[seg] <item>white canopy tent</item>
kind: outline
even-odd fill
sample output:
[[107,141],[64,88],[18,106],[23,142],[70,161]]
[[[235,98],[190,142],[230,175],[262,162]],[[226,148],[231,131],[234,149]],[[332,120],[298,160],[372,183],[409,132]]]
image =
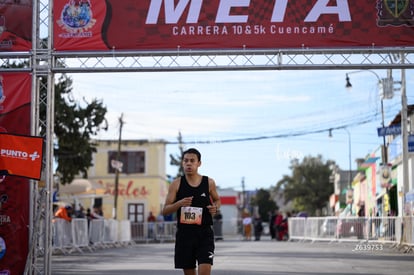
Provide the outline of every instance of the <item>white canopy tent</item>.
[[96,194],[103,194],[105,190],[103,186],[87,179],[74,179],[71,183],[63,185],[59,185],[59,193],[62,194],[76,195],[87,194],[95,193]]
[[[105,197],[110,195],[105,194],[105,189],[102,185],[90,180],[86,179],[74,179],[71,183],[63,185],[59,183],[58,196],[58,202],[65,202],[69,203],[74,202],[75,210],[78,210],[79,206],[79,199],[86,199],[90,198],[92,201],[96,198],[100,198]],[[93,204],[93,202],[90,203]]]

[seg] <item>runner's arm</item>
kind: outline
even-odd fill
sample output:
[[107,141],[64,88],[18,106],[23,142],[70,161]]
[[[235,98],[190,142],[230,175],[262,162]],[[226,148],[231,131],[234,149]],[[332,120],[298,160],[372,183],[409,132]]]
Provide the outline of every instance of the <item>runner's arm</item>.
[[176,197],[180,182],[180,178],[178,178],[173,181],[169,187],[169,188],[165,203],[162,213],[164,215],[168,215],[173,213],[177,211],[180,207],[185,206],[191,206],[192,201],[192,197],[183,198],[182,200],[176,201]]
[[207,207],[209,208],[209,212],[213,215],[215,215],[220,208],[221,207],[221,203],[219,195],[217,191],[216,185],[214,180],[210,178],[209,179],[209,190],[210,196],[212,200],[212,207]]

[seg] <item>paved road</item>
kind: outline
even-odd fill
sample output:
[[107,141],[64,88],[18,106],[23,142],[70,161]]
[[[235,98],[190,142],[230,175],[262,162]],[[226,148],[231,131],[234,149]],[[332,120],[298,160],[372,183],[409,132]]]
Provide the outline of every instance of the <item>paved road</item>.
[[[355,243],[323,243],[273,242],[266,240],[258,242],[250,242],[231,240],[216,242],[216,252],[212,275],[282,275],[353,274],[376,275],[410,275],[414,274],[414,254],[405,254],[388,246],[380,247],[373,247],[375,250],[367,250],[368,247],[359,246]],[[128,275],[132,274],[147,275],[182,274],[182,271],[173,269],[173,243],[169,243],[141,244],[123,248],[108,248],[82,254],[60,255],[53,255],[52,270],[53,275],[83,274],[92,275]]]

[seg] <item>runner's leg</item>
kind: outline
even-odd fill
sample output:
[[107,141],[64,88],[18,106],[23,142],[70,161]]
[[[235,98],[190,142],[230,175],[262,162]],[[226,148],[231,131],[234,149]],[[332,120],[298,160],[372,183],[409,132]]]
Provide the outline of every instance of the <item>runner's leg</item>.
[[210,275],[211,273],[211,265],[209,264],[200,264],[198,267],[198,275]]
[[184,273],[184,275],[196,275],[196,269],[183,269]]

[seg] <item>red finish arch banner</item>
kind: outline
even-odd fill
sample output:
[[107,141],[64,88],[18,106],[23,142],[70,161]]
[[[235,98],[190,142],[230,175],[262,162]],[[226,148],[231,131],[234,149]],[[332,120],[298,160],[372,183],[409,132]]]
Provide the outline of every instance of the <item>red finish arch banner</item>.
[[33,0],[21,0],[17,1],[13,0],[0,0],[0,51],[30,51],[32,47],[31,39],[32,41],[32,28]]
[[57,51],[120,50],[147,50],[204,49],[208,50],[222,49],[323,48],[382,47],[408,47],[414,45],[414,0],[239,0],[106,0],[54,0],[54,47]]
[[[29,180],[23,177],[18,176],[6,175],[6,171],[0,172],[0,274],[23,274],[24,272],[29,246],[29,221],[30,199],[30,189]],[[5,156],[3,156],[0,148],[0,170],[10,170],[14,170],[13,174],[19,174],[22,170],[16,171],[9,161],[17,158],[9,158],[10,154],[16,157],[23,157],[27,155],[21,150],[15,150],[8,145],[4,147],[3,139],[10,136],[14,136],[19,139],[26,135],[30,135],[31,97],[31,81],[32,77],[30,73],[0,73],[0,147],[3,148]],[[37,176],[37,173],[29,175],[25,174],[26,177]],[[9,154],[8,160],[4,157]],[[5,143],[9,143],[9,138]]]

